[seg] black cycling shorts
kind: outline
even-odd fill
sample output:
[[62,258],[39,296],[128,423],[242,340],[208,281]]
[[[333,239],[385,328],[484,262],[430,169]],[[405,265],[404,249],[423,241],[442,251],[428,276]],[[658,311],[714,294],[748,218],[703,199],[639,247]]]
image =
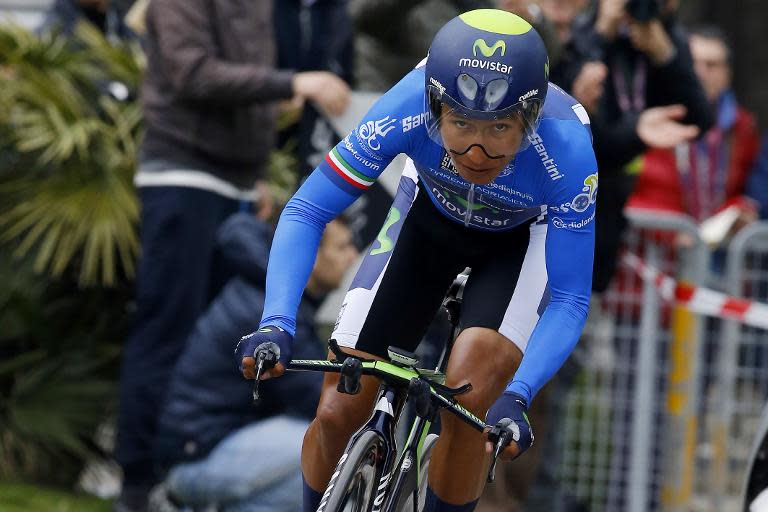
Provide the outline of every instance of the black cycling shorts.
[[454,278],[466,267],[472,267],[465,291],[460,322],[461,328],[484,327],[496,330],[513,342],[523,351],[534,328],[549,299],[545,261],[546,220],[541,216],[503,232],[482,231],[469,228],[448,218],[438,211],[419,182],[410,159],[404,171],[391,209],[377,239],[367,253],[345,297],[332,336],[342,346],[356,349],[382,357],[387,357],[387,347],[392,345],[414,352],[430,324]]

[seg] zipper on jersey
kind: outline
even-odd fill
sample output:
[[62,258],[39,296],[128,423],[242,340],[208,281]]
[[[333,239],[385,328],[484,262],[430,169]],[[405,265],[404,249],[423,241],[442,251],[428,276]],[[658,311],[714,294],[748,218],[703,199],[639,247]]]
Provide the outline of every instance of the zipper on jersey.
[[475,192],[475,185],[470,183],[470,187],[468,191],[466,211],[464,216],[464,220],[465,226],[469,227],[472,214],[472,209],[474,204]]

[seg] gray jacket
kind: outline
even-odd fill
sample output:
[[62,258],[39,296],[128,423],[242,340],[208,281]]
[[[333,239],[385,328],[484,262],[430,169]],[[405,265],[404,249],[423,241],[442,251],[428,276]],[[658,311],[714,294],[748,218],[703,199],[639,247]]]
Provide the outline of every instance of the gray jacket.
[[192,168],[208,171],[236,185],[248,187],[262,175],[265,162],[274,142],[274,110],[272,101],[292,97],[292,72],[275,70],[276,51],[273,30],[271,0],[152,0],[147,11],[147,50],[148,64],[142,95],[147,131],[143,148],[143,158],[166,160]]

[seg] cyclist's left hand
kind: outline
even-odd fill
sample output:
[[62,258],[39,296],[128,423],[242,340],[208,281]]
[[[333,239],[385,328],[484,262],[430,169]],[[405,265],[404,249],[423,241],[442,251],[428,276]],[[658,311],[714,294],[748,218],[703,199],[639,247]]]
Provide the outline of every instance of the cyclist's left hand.
[[[533,443],[534,438],[533,431],[527,416],[527,403],[523,397],[515,393],[504,393],[493,405],[488,412],[486,421],[490,425],[495,425],[504,418],[508,418],[513,421],[506,427],[512,437],[512,441],[502,453],[500,457],[505,460],[512,460],[516,458],[529,448]],[[486,441],[486,452],[492,454],[494,450],[493,442]]]

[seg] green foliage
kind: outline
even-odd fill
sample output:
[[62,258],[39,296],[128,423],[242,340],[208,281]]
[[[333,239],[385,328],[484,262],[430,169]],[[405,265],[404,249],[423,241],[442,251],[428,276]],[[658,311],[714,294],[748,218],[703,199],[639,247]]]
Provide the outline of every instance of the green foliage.
[[[97,30],[85,24],[77,29],[74,41],[52,33],[39,38],[17,26],[0,25],[0,284],[0,479],[29,480],[71,484],[84,460],[93,454],[92,438],[97,425],[114,412],[120,343],[126,338],[132,277],[139,248],[137,229],[139,207],[132,181],[136,163],[141,117],[136,101],[119,101],[106,92],[113,81],[120,81],[135,99],[143,63],[139,48],[109,44]],[[290,146],[274,153],[270,161],[271,186],[282,204],[295,189],[297,163]],[[19,510],[90,510],[85,506],[25,505],[22,500]],[[6,490],[0,487],[0,504],[13,503]]]
[[[130,282],[138,250],[137,227],[139,208],[132,182],[136,159],[141,111],[135,102],[119,101],[106,92],[110,83],[119,79],[130,94],[138,88],[141,61],[135,48],[112,46],[91,25],[80,25],[73,40],[51,33],[38,38],[20,27],[0,25],[0,283],[0,426],[0,477],[71,484],[85,458],[93,454],[93,431],[114,408],[119,344],[127,333],[125,307],[130,297]],[[56,510],[60,508],[43,506],[41,510]]]
[[15,245],[16,257],[33,259],[35,270],[59,278],[72,263],[79,266],[79,281],[82,286],[98,284],[114,285],[122,272],[132,277],[138,249],[137,225],[139,210],[131,179],[136,165],[137,141],[141,116],[138,103],[116,100],[106,92],[110,84],[119,81],[130,91],[135,91],[139,84],[141,60],[137,48],[111,46],[93,26],[83,24],[77,28],[75,41],[53,33],[39,38],[16,26],[0,27],[0,75],[4,76],[0,90],[0,150],[6,161],[0,175],[0,241]]
[[69,483],[78,471],[80,462],[93,453],[89,442],[97,425],[113,407],[119,348],[117,341],[126,334],[126,321],[115,321],[118,312],[106,305],[126,303],[127,288],[95,288],[73,293],[77,288],[74,279],[48,282],[33,272],[29,263],[13,261],[7,251],[0,251],[0,280],[5,284],[0,290],[0,387],[0,478],[23,478]]
[[51,512],[108,512],[110,508],[108,502],[93,497],[73,495],[74,494],[29,485],[2,483],[0,487],[0,502],[3,506],[3,512],[36,512],[40,511]]

